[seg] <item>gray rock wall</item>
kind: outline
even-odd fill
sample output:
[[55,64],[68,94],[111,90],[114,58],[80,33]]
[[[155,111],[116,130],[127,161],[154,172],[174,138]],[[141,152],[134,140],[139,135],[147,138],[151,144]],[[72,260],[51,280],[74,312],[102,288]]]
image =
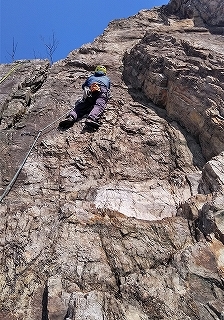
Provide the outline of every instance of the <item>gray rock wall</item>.
[[[181,21],[173,16],[171,24],[167,24],[168,16],[164,16],[164,9],[143,10],[135,16],[111,22],[103,34],[91,43],[71,52],[67,58],[50,66],[46,60],[20,61],[18,67],[1,83],[0,102],[0,126],[1,158],[0,175],[1,194],[5,190],[37,137],[39,136],[13,187],[1,202],[0,247],[0,319],[52,320],[61,319],[121,320],[158,319],[176,320],[189,319],[222,319],[224,307],[223,290],[223,201],[222,82],[222,53],[219,38],[204,31],[200,33],[193,27],[192,20]],[[66,131],[59,131],[56,126],[82,94],[81,85],[98,63],[106,65],[112,84],[112,95],[102,119],[102,125],[98,131],[91,133],[83,130],[84,118]],[[16,64],[0,66],[1,78]],[[202,42],[209,39],[209,50],[204,49]],[[189,45],[187,38],[189,34],[195,41]],[[209,98],[214,102],[208,105]],[[192,29],[190,33],[183,30]]]
[[126,80],[134,87],[139,90],[142,90],[149,99],[167,110],[168,116],[182,124],[186,129],[199,139],[204,156],[208,159],[220,153],[224,148],[224,141],[223,132],[224,118],[223,101],[224,97],[223,84],[223,54],[222,49],[223,41],[223,37],[212,35],[207,30],[193,29],[186,26],[178,30],[177,26],[160,30],[152,30],[148,31],[142,40],[125,56],[124,63],[124,75]]
[[170,0],[169,4],[166,7],[169,13],[177,15],[183,18],[193,18],[196,26],[203,26],[216,27],[212,30],[220,30],[223,34],[224,20],[224,4],[222,0],[215,0],[211,1],[201,0]]

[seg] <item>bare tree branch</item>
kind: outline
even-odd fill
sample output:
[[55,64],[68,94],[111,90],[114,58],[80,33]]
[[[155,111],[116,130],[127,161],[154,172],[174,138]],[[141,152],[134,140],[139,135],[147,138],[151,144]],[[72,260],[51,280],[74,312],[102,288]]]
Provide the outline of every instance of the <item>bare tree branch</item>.
[[14,62],[15,60],[15,56],[17,48],[18,43],[16,42],[15,44],[15,40],[13,36],[12,45],[12,49],[9,53],[7,50],[7,54],[10,56],[11,60],[10,62]]
[[52,33],[52,37],[50,38],[48,44],[45,40],[44,37],[41,36],[41,40],[42,40],[45,46],[47,53],[48,56],[50,60],[51,64],[53,64],[53,55],[56,50],[58,46],[59,42],[55,37],[55,35],[53,31]]

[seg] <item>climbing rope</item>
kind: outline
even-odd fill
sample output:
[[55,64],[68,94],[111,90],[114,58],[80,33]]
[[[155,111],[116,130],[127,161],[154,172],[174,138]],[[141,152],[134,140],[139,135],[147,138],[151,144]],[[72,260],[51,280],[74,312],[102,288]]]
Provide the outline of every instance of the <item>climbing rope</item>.
[[18,176],[25,164],[31,152],[40,136],[43,132],[44,131],[55,123],[57,122],[68,114],[68,112],[67,112],[61,116],[61,117],[49,124],[45,127],[39,131],[34,141],[26,155],[22,163],[15,174],[11,181],[0,198],[0,204],[6,196],[7,196],[15,182]]
[[0,79],[0,84],[4,81],[5,81],[7,77],[11,74],[19,67],[21,63],[19,63],[17,64],[11,68],[9,72],[4,76]]

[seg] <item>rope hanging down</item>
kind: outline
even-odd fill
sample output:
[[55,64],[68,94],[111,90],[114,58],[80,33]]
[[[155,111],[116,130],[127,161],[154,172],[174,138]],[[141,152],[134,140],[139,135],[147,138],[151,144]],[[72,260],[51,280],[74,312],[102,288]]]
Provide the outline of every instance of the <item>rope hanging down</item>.
[[4,76],[0,79],[0,84],[5,81],[7,77],[17,69],[20,65],[20,63],[17,64],[11,68],[9,72]]
[[18,176],[26,162],[31,152],[40,136],[43,132],[45,130],[55,123],[57,122],[67,114],[67,111],[66,114],[63,115],[59,118],[48,125],[38,132],[38,133],[33,143],[25,157],[22,163],[14,176],[9,184],[0,198],[0,204],[6,196],[7,196],[15,182]]

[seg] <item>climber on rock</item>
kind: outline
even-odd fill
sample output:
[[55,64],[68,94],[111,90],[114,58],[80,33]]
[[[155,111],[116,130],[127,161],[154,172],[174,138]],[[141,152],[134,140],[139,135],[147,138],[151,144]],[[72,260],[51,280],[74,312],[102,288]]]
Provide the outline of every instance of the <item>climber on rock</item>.
[[95,68],[94,74],[87,78],[85,82],[83,83],[82,88],[84,91],[83,99],[76,103],[75,107],[69,113],[65,120],[64,120],[59,123],[59,127],[64,128],[68,128],[72,126],[74,122],[83,117],[84,115],[88,115],[86,119],[85,124],[92,127],[97,128],[99,127],[99,120],[103,113],[107,103],[109,97],[110,87],[110,79],[106,75],[107,70],[105,66],[99,65]]

